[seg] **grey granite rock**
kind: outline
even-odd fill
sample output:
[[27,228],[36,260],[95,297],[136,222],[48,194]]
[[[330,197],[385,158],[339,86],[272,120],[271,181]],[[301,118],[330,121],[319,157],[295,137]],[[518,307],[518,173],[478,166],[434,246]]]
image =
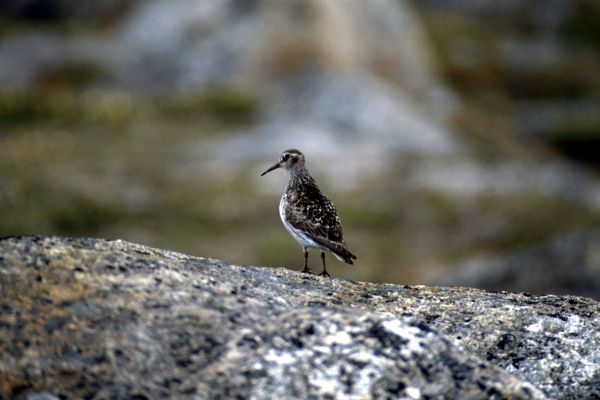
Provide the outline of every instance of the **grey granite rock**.
[[17,237],[0,240],[0,397],[59,398],[154,398],[169,397],[212,398],[363,398],[567,398],[600,396],[599,303],[584,298],[484,292],[476,289],[412,287],[324,279],[284,269],[234,266],[219,260],[197,258],[120,241],[50,237]]

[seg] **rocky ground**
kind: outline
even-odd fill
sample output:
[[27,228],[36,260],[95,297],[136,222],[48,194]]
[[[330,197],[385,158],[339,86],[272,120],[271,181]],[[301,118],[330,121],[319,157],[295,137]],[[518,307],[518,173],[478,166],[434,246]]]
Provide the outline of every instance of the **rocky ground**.
[[173,396],[195,398],[411,398],[440,397],[488,399],[598,398],[600,394],[599,304],[591,299],[569,296],[534,296],[526,293],[488,292],[474,289],[390,285],[328,279],[279,268],[237,266],[219,260],[194,257],[121,241],[51,237],[11,237],[0,240],[0,398],[161,398]]

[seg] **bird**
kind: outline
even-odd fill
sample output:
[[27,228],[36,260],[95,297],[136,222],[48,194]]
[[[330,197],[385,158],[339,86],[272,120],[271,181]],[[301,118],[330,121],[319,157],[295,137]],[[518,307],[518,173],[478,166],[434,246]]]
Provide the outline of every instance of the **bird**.
[[304,273],[313,273],[308,266],[308,249],[317,249],[321,251],[323,270],[319,275],[321,276],[330,277],[325,264],[325,251],[331,252],[337,259],[351,265],[358,258],[350,252],[345,242],[341,223],[333,204],[321,191],[305,166],[305,155],[297,149],[289,149],[282,152],[277,162],[263,172],[262,176],[276,169],[283,168],[289,173],[289,181],[280,201],[279,208],[280,217],[285,228],[302,247],[304,255]]

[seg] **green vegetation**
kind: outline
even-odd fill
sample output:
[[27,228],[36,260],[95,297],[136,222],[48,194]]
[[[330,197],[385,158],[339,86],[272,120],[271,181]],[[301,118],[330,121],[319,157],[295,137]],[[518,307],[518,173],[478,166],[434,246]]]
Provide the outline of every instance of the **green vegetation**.
[[598,27],[598,21],[600,21],[600,3],[594,0],[579,0],[577,3],[577,12],[572,15],[560,31],[565,37],[573,41],[594,46],[597,48],[600,47],[600,30]]
[[251,123],[258,117],[259,111],[259,100],[254,96],[249,93],[236,89],[225,87],[219,87],[184,95],[166,102],[160,101],[158,112],[165,117],[179,119],[194,119],[203,118],[216,121],[220,123],[229,125],[244,124]]
[[10,127],[27,126],[38,124],[55,124],[66,125],[99,124],[118,125],[128,122],[132,115],[132,100],[130,96],[122,93],[106,92],[90,92],[83,94],[77,94],[70,91],[59,90],[46,93],[41,91],[32,93],[26,92],[0,92],[0,126]]
[[93,68],[79,65],[66,65],[47,73],[38,83],[37,89],[30,91],[8,90],[0,91],[0,126],[8,127],[31,126],[36,124],[85,125],[89,124],[104,125],[121,125],[129,123],[134,119],[176,120],[201,121],[205,123],[226,126],[250,124],[258,118],[260,111],[260,102],[258,98],[246,92],[226,87],[214,88],[167,98],[135,97],[129,93],[90,89],[84,90],[80,89],[98,81],[103,76],[102,72]]
[[[0,196],[0,235],[29,234],[56,234],[74,236],[116,237],[200,255],[227,259],[233,262],[260,265],[281,265],[299,269],[303,263],[301,249],[286,233],[277,216],[278,193],[262,193],[257,185],[259,165],[240,165],[226,171],[206,170],[202,158],[207,156],[219,126],[219,122],[140,120],[134,115],[127,124],[116,130],[110,125],[66,126],[45,125],[41,122],[30,128],[23,126],[0,138],[0,185],[7,196]],[[560,232],[590,227],[600,223],[600,214],[567,199],[548,198],[531,192],[510,198],[494,194],[466,199],[457,199],[438,191],[392,192],[384,196],[366,187],[349,194],[327,191],[335,201],[344,225],[350,247],[359,257],[361,268],[348,267],[328,259],[337,276],[376,281],[419,282],[424,266],[456,261],[477,253],[495,253],[522,248],[545,241]],[[313,255],[310,263],[318,270],[320,263],[319,256]]]

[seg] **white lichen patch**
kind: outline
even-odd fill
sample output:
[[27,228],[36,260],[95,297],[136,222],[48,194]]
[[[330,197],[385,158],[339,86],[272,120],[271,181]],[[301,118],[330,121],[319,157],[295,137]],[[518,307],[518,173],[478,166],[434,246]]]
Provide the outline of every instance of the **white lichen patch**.
[[542,320],[539,320],[534,323],[524,328],[530,332],[535,333],[542,331],[543,327]]
[[307,377],[310,385],[317,389],[318,393],[323,396],[332,396],[335,398],[341,398],[340,395],[344,392],[338,374],[330,368],[329,369],[325,368],[325,369],[312,370]]
[[298,358],[298,353],[293,353],[273,350],[269,350],[269,351],[265,356],[265,360],[272,363],[279,365],[287,365],[292,364],[296,362]]
[[366,351],[360,350],[349,354],[349,359],[355,363],[360,364],[366,364],[370,362],[372,358],[372,353]]
[[417,399],[421,398],[421,392],[419,388],[415,387],[407,387],[405,390],[406,394],[411,398],[413,399]]
[[323,340],[323,344],[328,346],[337,345],[343,346],[352,344],[352,338],[350,334],[345,331],[338,331],[333,333],[326,335]]
[[284,298],[280,297],[274,297],[276,298],[272,299],[281,305],[286,306],[288,305],[288,303]]
[[[544,370],[554,370],[558,371],[564,368],[564,358],[568,359],[570,364],[576,366],[577,370],[578,380],[589,381],[597,377],[600,372],[600,359],[594,356],[595,352],[591,349],[598,344],[589,343],[582,339],[581,333],[589,322],[577,315],[568,315],[566,319],[552,316],[539,316],[535,322],[525,327],[525,330],[534,336],[524,341],[533,349],[537,349],[539,341],[552,343],[552,349],[564,349],[560,351],[547,350],[543,353],[533,353],[544,356],[540,358],[531,358],[525,361],[529,368]],[[556,383],[555,379],[535,382],[540,388],[548,390]],[[572,384],[572,378],[565,376],[560,378],[564,385]],[[506,369],[511,372],[516,373],[517,369],[510,364]]]
[[409,326],[397,319],[391,319],[389,320],[383,321],[382,326],[388,331],[398,336],[407,341],[406,346],[402,349],[403,353],[419,353],[423,351],[422,342],[424,341],[419,336],[423,332],[418,328],[413,326]]

